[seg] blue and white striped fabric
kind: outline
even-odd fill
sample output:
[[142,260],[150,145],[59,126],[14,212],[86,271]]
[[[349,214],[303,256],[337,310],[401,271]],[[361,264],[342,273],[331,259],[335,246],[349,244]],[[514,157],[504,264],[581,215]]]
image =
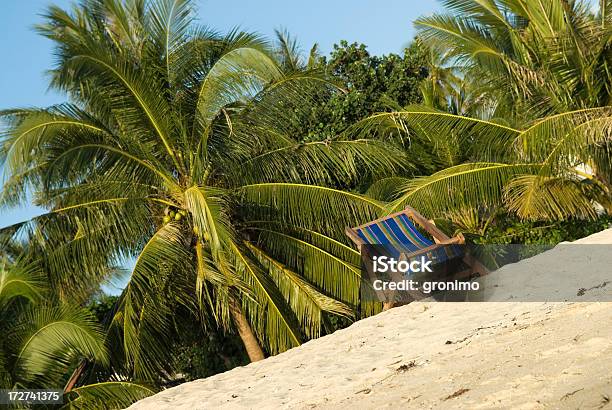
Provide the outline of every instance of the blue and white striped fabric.
[[[382,220],[364,227],[356,229],[357,234],[366,244],[382,246],[390,256],[397,258],[402,254],[410,254],[431,246],[435,244],[434,242],[422,234],[406,214],[400,214]],[[427,253],[427,257],[434,261],[434,264],[441,263],[445,261],[462,255],[462,250],[460,246],[454,245],[444,245],[436,248]]]

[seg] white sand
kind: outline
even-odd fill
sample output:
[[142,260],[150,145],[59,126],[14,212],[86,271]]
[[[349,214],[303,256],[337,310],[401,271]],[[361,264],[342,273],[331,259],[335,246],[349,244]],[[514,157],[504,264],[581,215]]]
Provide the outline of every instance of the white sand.
[[[497,283],[495,300],[514,300],[530,297],[540,302],[449,303],[419,302],[395,309],[358,322],[346,329],[310,342],[277,356],[205,379],[187,383],[164,391],[133,405],[132,409],[295,408],[453,408],[476,409],[505,408],[529,409],[548,408],[612,408],[612,302],[585,302],[581,300],[612,300],[612,246],[604,254],[601,247],[572,247],[559,248],[507,267],[491,275],[488,284]],[[581,244],[612,244],[612,229],[577,241]],[[554,300],[569,300],[564,303],[541,302],[550,299],[551,290],[543,294],[543,285],[555,284],[558,289]]]

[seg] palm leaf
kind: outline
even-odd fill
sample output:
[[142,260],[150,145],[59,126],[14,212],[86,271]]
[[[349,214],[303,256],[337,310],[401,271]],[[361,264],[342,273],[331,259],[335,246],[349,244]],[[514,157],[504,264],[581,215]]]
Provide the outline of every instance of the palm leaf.
[[296,229],[292,230],[282,226],[272,225],[279,229],[253,228],[258,234],[258,241],[261,247],[278,261],[282,261],[288,268],[299,274],[331,296],[355,307],[359,302],[359,290],[361,283],[361,272],[359,266],[360,261],[359,254],[351,248],[327,236],[303,229]]
[[2,148],[0,152],[0,162],[5,163],[13,173],[19,173],[31,168],[32,164],[37,160],[41,147],[56,138],[61,137],[62,132],[79,132],[83,130],[103,134],[107,132],[100,124],[95,122],[92,118],[73,106],[66,105],[54,107],[46,110],[25,110],[2,112],[0,116],[7,120],[9,127],[2,137]]
[[42,276],[39,270],[33,265],[19,266],[19,265],[11,267],[3,266],[5,262],[0,262],[0,312],[12,300],[16,298],[24,298],[31,302],[39,301],[44,291]]
[[274,282],[295,314],[303,329],[307,338],[318,338],[321,334],[323,319],[323,312],[331,313],[348,317],[352,317],[352,311],[348,306],[322,293],[296,273],[279,263],[260,249],[252,245],[247,245],[266,269]]
[[557,169],[565,169],[578,159],[589,160],[583,156],[588,147],[608,141],[612,133],[612,110],[608,107],[600,107],[566,112],[561,114],[549,116],[537,121],[521,133],[517,138],[515,144],[523,153],[525,160],[532,162],[541,162]]
[[171,324],[171,307],[169,303],[175,302],[168,296],[167,281],[178,281],[177,277],[173,279],[170,274],[177,271],[193,271],[190,255],[184,247],[180,224],[172,222],[162,227],[154,234],[141,251],[136,262],[130,279],[121,296],[120,303],[124,358],[136,378],[153,381],[159,377],[161,370],[168,367],[170,341],[166,340]]
[[592,199],[592,195],[588,194],[587,186],[572,178],[562,177],[554,177],[538,175],[525,175],[515,179],[506,187],[506,201],[508,209],[524,219],[541,220],[562,220],[574,217],[585,219],[593,219],[597,216]]
[[187,42],[189,38],[188,35],[193,22],[192,2],[188,0],[157,0],[152,3],[149,8],[149,17],[151,29],[151,33],[157,46],[161,48],[161,54],[164,58],[164,62],[166,73],[169,83],[173,84],[175,80],[176,68],[173,66],[181,59],[177,59],[177,50]]
[[132,404],[156,393],[155,391],[146,386],[129,382],[103,382],[75,388],[69,393],[64,396],[66,402],[62,408],[67,410],[90,409],[96,408],[117,409],[127,408]]
[[384,178],[373,183],[367,190],[366,195],[367,196],[382,202],[391,202],[398,199],[403,193],[403,189],[408,183],[410,179],[405,177],[387,177],[389,178]]
[[241,99],[245,95],[255,95],[263,88],[264,84],[281,78],[282,74],[279,68],[272,58],[259,48],[251,47],[238,47],[229,50],[220,58],[216,62],[203,80],[199,89],[196,106],[197,112],[202,126],[206,129],[212,120],[216,117],[223,107]]
[[431,217],[442,215],[450,210],[468,207],[478,208],[502,203],[504,188],[512,179],[527,174],[537,173],[541,167],[536,164],[469,163],[446,169],[430,176],[417,178],[409,181],[402,187],[404,193],[389,205],[389,211],[394,212],[398,211],[409,205],[417,209],[426,216]]
[[44,386],[54,385],[67,369],[69,363],[80,355],[103,365],[108,363],[107,353],[102,342],[102,335],[90,313],[84,310],[67,306],[59,307],[43,307],[27,312],[19,318],[13,332],[8,339],[17,348],[13,366],[15,377],[22,382]]
[[252,218],[256,220],[262,219],[275,220],[294,226],[309,229],[336,237],[341,237],[345,227],[358,225],[366,221],[374,219],[384,211],[383,204],[375,200],[359,195],[335,189],[311,185],[282,183],[263,183],[242,186],[237,191],[246,207],[254,207],[248,211],[254,214]]
[[254,257],[249,257],[249,251],[236,244],[232,244],[233,253],[235,257],[234,264],[237,270],[243,274],[243,280],[253,295],[242,299],[242,305],[249,321],[259,339],[267,347],[271,354],[276,354],[300,345],[303,339],[298,321],[294,314],[287,305],[282,295],[271,278],[259,267]]
[[[136,69],[127,61],[110,53],[98,43],[88,40],[85,44],[81,45],[68,60],[63,63],[62,69],[64,77],[63,82],[70,86],[73,78],[81,76],[90,76],[99,82],[96,86],[98,90],[91,89],[92,98],[103,98],[110,106],[116,119],[124,127],[130,127],[135,135],[139,136],[143,141],[151,141],[151,135],[155,135],[169,158],[173,160],[174,165],[179,168],[174,149],[174,142],[170,133],[171,124],[167,121],[171,118],[169,105],[158,92],[161,87],[155,76],[147,74],[142,68]],[[126,99],[131,100],[131,104],[125,105]]]
[[299,183],[318,184],[333,186],[356,183],[365,178],[367,173],[377,175],[389,174],[401,168],[407,168],[409,165],[401,152],[380,141],[372,140],[335,141],[328,141],[294,144],[282,148],[274,149],[253,157],[243,163],[241,167],[235,170],[240,173],[234,179],[244,184],[263,182],[294,181]]
[[[465,151],[472,150],[473,156],[484,161],[493,161],[512,158],[511,146],[521,132],[511,127],[493,122],[436,111],[426,107],[418,106],[411,106],[401,111],[376,114],[357,123],[347,130],[348,135],[358,135],[362,137],[376,135],[383,138],[391,134],[404,134],[413,139],[424,144],[435,152],[446,151],[463,146]],[[450,158],[451,163],[456,159]],[[449,162],[447,159],[441,162]]]

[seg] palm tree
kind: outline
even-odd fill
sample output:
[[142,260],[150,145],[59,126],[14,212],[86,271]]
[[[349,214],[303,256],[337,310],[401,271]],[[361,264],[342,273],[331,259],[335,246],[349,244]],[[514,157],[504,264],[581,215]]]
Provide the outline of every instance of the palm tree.
[[317,68],[321,63],[322,57],[319,52],[319,47],[317,43],[314,44],[309,51],[307,60],[303,58],[300,46],[296,38],[292,36],[287,30],[280,30],[275,30],[276,42],[276,50],[277,58],[284,72],[294,72]]
[[113,371],[140,380],[155,380],[172,373],[167,363],[174,309],[187,309],[200,324],[212,320],[227,328],[236,328],[252,361],[264,358],[263,348],[273,355],[326,332],[330,315],[352,317],[360,311],[358,255],[344,240],[343,228],[383,213],[382,203],[332,186],[352,186],[365,174],[389,171],[398,167],[400,155],[383,143],[364,139],[299,143],[301,136],[288,133],[288,125],[295,114],[307,109],[322,88],[336,89],[320,72],[306,69],[286,71],[264,39],[234,30],[225,36],[194,25],[191,1],[87,1],[69,12],[52,6],[40,31],[56,43],[57,66],[51,72],[53,86],[68,93],[73,103],[47,108],[4,111],[4,117],[10,124],[1,149],[8,179],[2,195],[6,205],[22,200],[28,187],[36,193],[36,202],[51,212],[30,222],[9,227],[13,237],[24,235],[45,251],[44,268],[61,280],[62,272],[83,271],[72,280],[83,289],[104,279],[109,267],[117,265],[128,256],[136,260],[107,337],[123,358]]
[[[44,278],[35,266],[29,265],[0,263],[0,331],[3,336],[0,342],[0,387],[4,389],[47,389],[51,387],[61,387],[61,383],[66,380],[70,367],[80,358],[86,358],[103,365],[108,364],[108,357],[102,333],[91,314],[84,309],[69,305],[53,305],[46,301],[50,291],[45,285]],[[67,383],[64,401],[69,408],[95,408],[104,398],[106,406],[124,407],[153,393],[151,389],[131,383],[115,381],[80,387],[71,391]]]
[[[457,86],[462,80],[458,71],[457,67],[453,66],[447,54],[429,46],[426,53],[427,59],[428,77],[420,84],[420,90],[423,97],[423,105],[442,110],[448,109],[451,104],[449,100],[456,95]],[[418,37],[415,41],[419,42],[419,46],[424,47]]]
[[462,67],[454,66],[447,55],[430,48],[428,65],[429,75],[420,85],[420,90],[423,97],[423,105],[453,114],[464,116],[470,116],[478,118],[490,118],[495,115],[497,105],[483,89],[480,79],[471,77],[468,73],[463,73]]
[[377,129],[406,135],[418,145],[420,141],[432,142],[432,136],[443,141],[440,145],[448,144],[459,147],[457,155],[464,160],[427,176],[412,178],[393,177],[380,180],[370,188],[369,194],[379,200],[388,201],[387,212],[395,212],[409,204],[430,217],[447,217],[451,220],[475,209],[482,215],[494,216],[500,211],[510,212],[523,219],[538,220],[561,220],[573,217],[582,218],[595,218],[600,211],[612,213],[612,191],[610,166],[603,167],[598,164],[610,164],[610,152],[602,148],[612,137],[612,107],[584,109],[546,117],[534,121],[521,130],[497,122],[465,117],[421,107],[408,107],[401,111],[379,114],[365,120],[353,127],[353,132],[360,133]]
[[610,81],[610,74],[612,66],[612,1],[600,0],[599,12],[595,15],[589,2],[570,0],[542,0],[534,1],[512,0],[441,0],[450,13],[419,18],[415,23],[419,31],[419,35],[428,45],[441,49],[474,78],[484,79],[483,87],[493,95],[503,109],[504,115],[522,121],[578,109],[612,105],[612,87]]
[[371,188],[370,193],[379,199],[393,201],[387,208],[392,212],[409,203],[430,216],[458,219],[477,211],[480,220],[487,221],[500,211],[513,213],[524,219],[595,218],[598,212],[611,212],[612,177],[610,155],[612,84],[612,39],[611,1],[602,0],[597,15],[585,2],[560,0],[517,1],[473,0],[444,0],[444,4],[450,13],[419,18],[416,22],[420,38],[433,50],[437,50],[446,60],[428,81],[445,85],[449,67],[484,101],[494,102],[487,110],[465,111],[434,102],[461,101],[456,97],[459,87],[424,85],[424,91],[436,90],[428,107],[408,107],[393,113],[376,115],[355,126],[356,135],[371,135],[374,129],[384,133],[398,133],[413,141],[412,146],[432,145],[446,167],[430,176],[381,180]]

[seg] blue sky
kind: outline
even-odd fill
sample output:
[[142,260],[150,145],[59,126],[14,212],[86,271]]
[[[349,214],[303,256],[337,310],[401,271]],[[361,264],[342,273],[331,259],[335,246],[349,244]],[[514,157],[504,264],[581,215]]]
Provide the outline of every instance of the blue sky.
[[[326,55],[340,39],[365,43],[373,54],[399,53],[414,35],[412,20],[424,14],[429,14],[440,8],[435,0],[388,0],[381,2],[370,0],[318,0],[302,1],[262,0],[228,0],[224,1],[198,0],[198,17],[201,23],[221,31],[226,31],[236,26],[268,36],[272,35],[274,28],[286,29],[298,38],[304,49],[309,49],[316,41]],[[64,96],[48,90],[45,72],[52,64],[53,59],[51,42],[35,33],[31,26],[41,21],[40,15],[49,4],[54,3],[63,7],[69,5],[72,1],[62,0],[51,1],[47,0],[3,0],[0,9],[0,53],[3,57],[0,67],[0,109],[19,107],[46,106],[65,101]],[[0,210],[0,228],[29,218],[41,212],[32,205],[17,209]]]

